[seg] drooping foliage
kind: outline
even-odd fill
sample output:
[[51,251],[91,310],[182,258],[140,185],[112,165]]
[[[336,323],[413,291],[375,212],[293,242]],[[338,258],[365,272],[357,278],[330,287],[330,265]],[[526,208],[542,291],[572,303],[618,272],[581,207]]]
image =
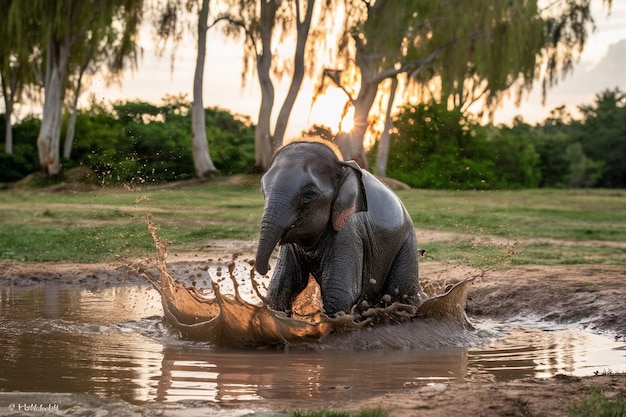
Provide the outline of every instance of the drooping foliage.
[[108,66],[114,71],[121,69],[128,58],[135,58],[137,33],[142,14],[143,0],[116,0],[112,1],[96,0],[35,0],[27,2],[13,0],[4,15],[8,22],[8,28],[14,36],[16,56],[29,56],[29,63],[40,75],[44,91],[43,113],[40,133],[37,142],[40,166],[43,172],[50,176],[58,175],[61,169],[60,160],[60,135],[63,101],[68,84],[68,79],[72,66],[83,65],[86,54],[86,49],[95,46],[105,48]]
[[[546,9],[540,9],[538,1],[517,0],[496,2],[489,0],[462,2],[448,0],[427,2],[418,0],[401,2],[378,0],[345,3],[348,10],[345,16],[340,58],[335,64],[342,72],[327,71],[328,77],[348,94],[347,101],[354,106],[354,129],[339,137],[347,144],[343,149],[348,157],[362,158],[364,137],[368,128],[376,125],[370,112],[374,103],[387,103],[384,99],[376,99],[376,94],[389,94],[378,88],[385,79],[402,75],[406,78],[401,86],[408,87],[403,98],[418,98],[413,103],[435,100],[465,111],[476,100],[484,98],[483,109],[491,112],[514,82],[518,85],[520,93],[526,91],[537,81],[547,88],[569,70],[584,46],[593,23],[590,8],[591,0],[558,0],[550,3]],[[611,1],[603,1],[610,7]]]

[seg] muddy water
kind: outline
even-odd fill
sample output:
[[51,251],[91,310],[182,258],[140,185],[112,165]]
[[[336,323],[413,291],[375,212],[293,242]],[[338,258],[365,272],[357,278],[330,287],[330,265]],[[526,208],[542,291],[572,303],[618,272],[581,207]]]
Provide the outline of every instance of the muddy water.
[[[206,344],[180,340],[162,325],[162,308],[159,294],[149,286],[114,287],[94,290],[56,285],[44,285],[34,288],[5,288],[0,291],[0,391],[11,392],[89,393],[108,399],[120,399],[134,403],[197,400],[223,405],[234,404],[255,409],[280,406],[290,408],[310,406],[312,401],[330,404],[366,398],[392,391],[409,389],[435,382],[491,380],[508,380],[525,377],[549,377],[559,373],[586,375],[607,370],[626,372],[626,345],[579,329],[550,326],[538,328],[526,323],[478,323],[477,338],[478,348],[454,347],[357,350],[340,349],[234,350],[213,348]],[[407,334],[412,328],[406,327],[401,330]]]

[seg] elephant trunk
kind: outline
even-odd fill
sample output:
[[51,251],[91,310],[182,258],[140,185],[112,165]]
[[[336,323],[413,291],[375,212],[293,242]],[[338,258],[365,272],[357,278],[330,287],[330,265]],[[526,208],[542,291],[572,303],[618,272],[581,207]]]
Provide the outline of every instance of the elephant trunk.
[[285,230],[290,227],[292,220],[291,211],[278,205],[267,203],[261,223],[260,234],[255,263],[255,268],[260,274],[265,275],[269,269],[269,259],[275,247],[279,242]]

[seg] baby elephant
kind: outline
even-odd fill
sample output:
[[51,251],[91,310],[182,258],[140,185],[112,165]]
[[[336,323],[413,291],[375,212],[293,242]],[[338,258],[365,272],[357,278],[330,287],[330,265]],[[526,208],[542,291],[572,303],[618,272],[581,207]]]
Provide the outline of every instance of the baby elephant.
[[353,161],[343,161],[338,149],[330,143],[322,140],[302,140],[287,144],[276,153],[268,170],[261,180],[265,203],[256,258],[256,270],[262,274],[267,274],[269,258],[276,244],[280,245],[279,257],[269,284],[267,299],[269,305],[276,310],[290,311],[293,300],[307,285],[310,273],[320,285],[325,313],[331,315],[341,311],[348,312],[355,304],[376,305],[396,301],[419,304],[418,285],[418,248],[412,221],[404,206],[395,194],[371,174],[363,170]]

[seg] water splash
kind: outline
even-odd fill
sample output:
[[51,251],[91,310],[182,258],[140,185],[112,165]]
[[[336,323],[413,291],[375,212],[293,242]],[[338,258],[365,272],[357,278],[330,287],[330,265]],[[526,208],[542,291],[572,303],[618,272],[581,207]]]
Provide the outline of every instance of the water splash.
[[[428,298],[419,306],[395,303],[383,308],[370,308],[363,311],[354,310],[349,314],[339,314],[332,318],[324,315],[320,288],[311,276],[308,285],[294,300],[291,315],[271,309],[267,304],[253,266],[249,272],[249,281],[259,302],[246,301],[241,295],[235,271],[236,259],[226,263],[232,289],[232,294],[210,277],[211,291],[182,283],[171,276],[167,268],[167,242],[157,236],[157,228],[148,216],[148,226],[157,250],[156,266],[159,272],[158,277],[143,274],[161,296],[165,322],[186,339],[210,342],[216,346],[235,347],[253,347],[277,345],[294,345],[342,347],[347,341],[352,348],[393,347],[426,347],[434,345],[452,345],[467,344],[467,335],[473,328],[465,313],[467,294],[472,278],[468,278],[447,289],[444,293]],[[369,334],[358,344],[354,335],[365,328]],[[408,333],[422,335],[417,339],[413,338],[405,339]],[[398,344],[400,334],[404,336]],[[390,339],[397,342],[389,344]]]

